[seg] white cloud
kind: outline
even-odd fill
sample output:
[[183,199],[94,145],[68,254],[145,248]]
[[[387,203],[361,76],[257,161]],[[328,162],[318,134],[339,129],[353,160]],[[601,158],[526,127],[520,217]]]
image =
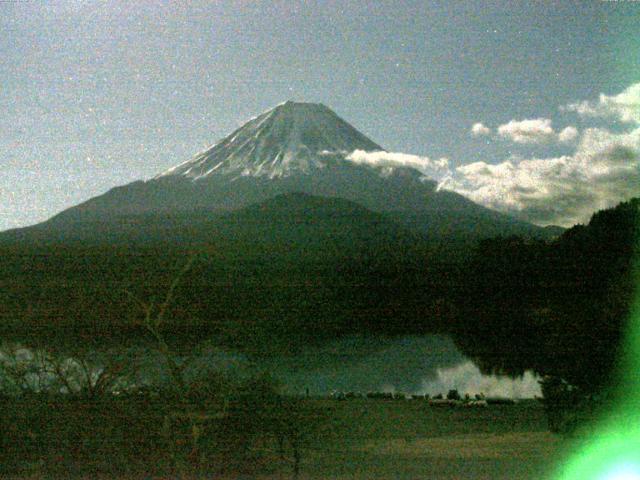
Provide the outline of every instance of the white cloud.
[[419,171],[428,177],[435,180],[439,180],[447,176],[450,172],[448,159],[442,158],[435,160],[428,157],[409,154],[380,151],[369,152],[362,150],[355,150],[348,155],[346,159],[358,164],[366,164],[378,167],[410,167]]
[[574,154],[551,158],[515,159],[496,164],[478,162],[458,167],[448,179],[443,182],[442,187],[456,191],[481,204],[501,211],[514,213],[527,220],[541,224],[557,224],[567,226],[587,221],[594,211],[611,207],[623,200],[640,195],[640,128],[624,133],[617,134],[603,129],[585,129]]
[[622,92],[616,95],[610,96],[601,93],[597,102],[585,101],[570,104],[562,107],[562,110],[575,112],[582,116],[599,117],[614,117],[626,123],[640,123],[640,82],[630,86]]
[[[540,118],[531,120],[513,121],[498,127],[498,135],[518,143],[531,144],[555,141],[569,144],[576,143],[573,154],[547,158],[513,158],[498,164],[478,162],[458,167],[438,186],[456,191],[477,202],[500,211],[512,213],[537,224],[557,224],[567,226],[588,221],[592,213],[600,209],[612,207],[621,201],[640,195],[640,126],[635,126],[625,132],[617,133],[601,128],[586,128],[580,136],[576,127],[568,126],[556,134],[549,119]],[[580,116],[614,117],[624,122],[640,124],[640,83],[636,83],[617,95],[610,96],[601,94],[597,102],[584,101],[561,107],[564,111],[576,111]]]
[[491,133],[491,129],[486,126],[482,123],[478,122],[473,125],[471,129],[471,132],[473,136],[483,136],[490,135]]
[[511,140],[517,143],[527,144],[536,143],[544,143],[555,139],[556,135],[552,127],[550,119],[538,118],[539,119],[511,120],[509,123],[498,126],[498,134],[503,137]]
[[542,395],[538,379],[534,374],[528,371],[520,378],[513,379],[503,376],[483,375],[478,368],[469,361],[450,368],[439,368],[435,379],[424,381],[419,393],[426,393],[433,396],[439,393],[446,394],[451,389],[456,389],[459,393],[472,395],[482,393],[489,397],[522,398],[532,398]]
[[576,139],[578,135],[578,131],[575,127],[571,126],[569,126],[565,128],[558,134],[558,140],[563,143],[569,143]]
[[[578,130],[572,126],[568,126],[558,133],[553,129],[552,120],[543,118],[536,119],[512,120],[505,124],[500,125],[497,129],[498,135],[504,138],[520,144],[539,144],[553,142],[570,143],[574,141],[578,135]],[[473,136],[485,136],[491,134],[491,130],[482,123],[477,123],[472,126],[471,132]]]
[[[587,222],[595,211],[614,206],[618,203],[640,194],[640,126],[635,126],[625,132],[617,133],[601,128],[587,128],[580,132],[573,126],[568,126],[558,132],[554,131],[551,119],[537,118],[510,122],[497,128],[498,135],[522,144],[533,144],[549,142],[559,142],[573,145],[574,153],[548,158],[528,158],[514,157],[497,164],[482,161],[451,168],[447,159],[433,160],[427,157],[399,153],[354,151],[347,158],[353,162],[385,167],[405,166],[417,169],[426,176],[439,182],[438,188],[455,191],[482,205],[511,214],[540,225],[556,224],[566,226]],[[597,104],[582,102],[595,110],[607,108],[623,119],[640,119],[637,109],[640,84],[635,84],[616,96],[602,96]],[[485,132],[483,124],[477,122],[471,131]]]
[[[512,158],[497,164],[476,162],[452,169],[446,157],[436,160],[421,156],[381,151],[371,152],[357,150],[346,156],[351,162],[385,168],[404,167],[415,168],[426,176],[439,182],[438,189],[448,189],[459,193],[484,206],[515,215],[528,221],[543,225],[552,224],[571,226],[577,223],[585,223],[595,211],[611,207],[628,198],[640,195],[640,128],[624,133],[614,133],[605,129],[590,128],[585,130],[579,139],[573,154],[547,158]],[[554,134],[560,141],[571,142],[578,140],[578,131],[572,127],[567,127],[558,134]]]

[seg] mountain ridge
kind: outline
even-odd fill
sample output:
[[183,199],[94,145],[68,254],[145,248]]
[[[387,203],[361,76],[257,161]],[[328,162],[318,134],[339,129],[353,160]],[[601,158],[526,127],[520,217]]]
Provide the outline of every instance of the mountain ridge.
[[287,101],[250,120],[215,144],[191,159],[167,170],[153,178],[156,179],[169,176],[183,176],[197,181],[215,174],[265,176],[270,178],[286,176],[296,170],[309,175],[313,169],[324,168],[326,158],[335,155],[345,155],[354,150],[359,149],[366,151],[384,151],[384,149],[358,131],[323,104]]
[[[61,231],[88,222],[116,223],[124,216],[208,210],[219,213],[234,211],[279,195],[298,192],[317,197],[340,198],[354,202],[373,212],[385,212],[395,221],[419,232],[432,240],[449,240],[460,237],[470,241],[498,235],[523,235],[529,237],[552,238],[556,233],[481,206],[454,192],[437,188],[437,182],[427,178],[418,170],[407,166],[389,167],[349,161],[349,151],[384,151],[381,147],[321,103],[286,102],[255,117],[211,147],[192,158],[146,181],[137,181],[117,187],[61,212],[39,226]],[[35,231],[32,226],[24,232]]]
[[[417,332],[444,327],[450,317],[437,301],[459,288],[467,247],[481,239],[498,235],[546,236],[545,230],[483,207],[453,192],[437,189],[437,184],[412,167],[385,168],[349,161],[339,149],[362,149],[363,138],[321,105],[322,118],[332,123],[324,131],[344,131],[346,135],[316,140],[315,147],[333,149],[332,155],[320,155],[322,167],[310,162],[310,156],[276,165],[278,175],[265,174],[264,164],[270,158],[284,161],[285,153],[310,149],[303,137],[313,138],[318,129],[305,130],[286,121],[287,111],[299,108],[289,105],[273,117],[267,114],[246,131],[246,139],[223,153],[231,153],[230,160],[209,174],[189,176],[189,168],[197,164],[204,174],[228,158],[216,157],[214,164],[183,163],[183,170],[118,187],[67,210],[36,226],[0,233],[0,282],[3,286],[0,329],[25,332],[58,332],[104,339],[119,331],[125,336],[145,334],[128,293],[150,300],[166,291],[186,257],[197,256],[199,260],[176,293],[169,329],[175,336],[213,334],[223,345],[240,345],[252,352],[277,344],[285,350],[309,340],[357,332]],[[256,167],[255,174],[242,175],[241,166]],[[261,130],[272,119],[276,127]],[[239,139],[242,128],[227,139]],[[289,126],[296,133],[288,140]],[[314,125],[304,119],[300,125]]]

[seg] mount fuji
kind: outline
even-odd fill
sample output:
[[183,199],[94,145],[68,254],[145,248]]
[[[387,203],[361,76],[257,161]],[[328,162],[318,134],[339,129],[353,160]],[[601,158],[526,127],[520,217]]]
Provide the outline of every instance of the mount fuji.
[[[229,213],[284,195],[294,203],[305,197],[290,194],[300,193],[315,197],[344,199],[377,213],[431,240],[474,240],[500,235],[522,235],[530,237],[550,237],[550,231],[480,206],[458,194],[437,188],[437,183],[414,168],[403,166],[376,166],[349,161],[349,154],[355,151],[380,152],[385,150],[322,104],[288,101],[252,119],[208,149],[146,181],[138,181],[116,188],[60,213],[48,221],[34,227],[14,231],[13,235],[25,239],[31,236],[86,240],[96,236],[92,229],[98,225],[101,232],[97,237],[103,240],[105,228],[114,234],[106,236],[126,241],[133,232],[119,233],[123,225],[137,225],[139,235],[144,233],[146,223],[161,222],[176,216],[190,218],[195,222],[202,218]],[[164,239],[170,239],[173,234],[164,228]],[[277,208],[287,208],[280,200]],[[182,228],[178,239],[184,239]]]
[[157,177],[181,176],[198,181],[214,175],[265,177],[272,179],[292,176],[297,173],[308,175],[316,173],[330,164],[329,159],[334,156],[341,157],[353,150],[378,151],[383,149],[339,117],[323,104],[299,103],[288,101],[251,120],[212,147],[199,154],[192,159],[165,172]]
[[496,235],[551,236],[549,231],[479,206],[455,193],[437,189],[437,184],[414,168],[366,165],[349,160],[350,151],[381,152],[382,148],[321,104],[287,102],[253,119],[204,152],[148,180],[117,187],[34,226],[0,233],[0,331],[68,339],[100,341],[143,334],[132,297],[151,300],[166,291],[186,257],[193,256],[199,259],[175,293],[168,327],[175,336],[212,334],[223,345],[238,346],[255,352],[267,348],[286,350],[298,344],[348,333],[413,333],[443,327],[450,319],[439,298],[450,298],[462,282],[466,266],[453,264],[467,258],[469,244]]

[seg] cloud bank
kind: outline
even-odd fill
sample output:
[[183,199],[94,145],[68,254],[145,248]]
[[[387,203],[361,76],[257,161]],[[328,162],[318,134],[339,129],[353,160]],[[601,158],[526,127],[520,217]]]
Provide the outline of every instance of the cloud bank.
[[345,158],[357,164],[365,164],[378,167],[385,167],[389,168],[402,167],[410,167],[419,171],[428,177],[435,180],[439,180],[450,174],[449,160],[445,158],[434,160],[428,157],[409,154],[381,151],[368,152],[363,150],[355,150]]
[[626,123],[633,123],[640,124],[640,82],[630,86],[622,92],[616,95],[610,96],[601,93],[597,102],[585,101],[573,103],[562,107],[562,110],[575,112],[584,117],[612,117]]
[[543,118],[536,119],[512,120],[506,124],[500,125],[497,130],[498,134],[502,137],[517,143],[524,144],[538,144],[555,142],[568,143],[572,142],[578,135],[578,130],[572,126],[568,126],[558,133],[552,128],[552,120]]
[[578,135],[578,129],[572,126],[568,126],[561,131],[558,135],[558,140],[563,143],[569,143],[576,139]]
[[586,129],[574,154],[550,158],[514,159],[495,164],[478,162],[458,167],[442,186],[460,193],[481,204],[505,212],[515,213],[521,218],[539,224],[555,224],[567,226],[587,221],[594,211],[611,207],[623,200],[640,194],[640,128],[625,133],[615,134],[606,129]]
[[[452,168],[446,158],[435,160],[428,157],[399,153],[354,151],[346,157],[356,163],[392,168],[401,166],[415,168],[428,177],[439,182],[438,188],[455,191],[482,205],[510,214],[539,225],[558,225],[569,227],[577,223],[586,223],[595,211],[611,207],[634,196],[640,196],[640,82],[613,96],[601,95],[597,102],[584,101],[560,108],[567,111],[573,111],[582,116],[613,116],[625,122],[637,124],[622,132],[615,132],[606,128],[586,128],[580,133],[576,127],[568,126],[558,132],[554,130],[551,119],[541,118],[511,121],[498,127],[497,135],[523,145],[558,142],[573,146],[573,153],[545,158],[512,157],[499,163],[480,161]],[[491,129],[478,121],[470,130],[473,136],[491,135]]]
[[[477,203],[540,225],[559,225],[568,227],[578,223],[585,223],[595,211],[615,206],[619,202],[640,194],[640,127],[627,132],[615,133],[605,129],[591,128],[584,131],[573,154],[547,158],[512,158],[497,164],[479,161],[452,169],[446,157],[434,161],[428,157],[399,153],[354,151],[346,157],[355,163],[387,168],[410,167],[439,182],[438,189],[448,189],[461,194]],[[559,134],[574,142],[578,135],[577,130],[568,127]]]
[[528,371],[520,378],[513,379],[508,377],[483,375],[478,368],[472,362],[468,361],[459,365],[447,368],[439,368],[435,379],[424,381],[419,393],[434,395],[441,393],[445,396],[450,389],[456,389],[462,395],[467,394],[472,395],[483,393],[488,397],[521,398],[533,398],[542,396],[538,379],[532,372]]
[[519,121],[513,120],[506,124],[500,125],[497,130],[499,135],[509,139],[517,143],[543,143],[552,139],[556,135],[551,125],[551,120],[547,119],[539,118],[537,119],[523,120]]
[[561,111],[572,111],[583,117],[613,118],[622,122],[633,124],[624,132],[615,132],[606,128],[586,128],[581,136],[575,127],[569,126],[557,133],[553,129],[551,120],[542,118],[532,120],[512,121],[498,127],[498,134],[519,143],[543,143],[555,140],[564,143],[575,143],[573,154],[546,158],[510,159],[497,164],[478,162],[458,167],[443,183],[442,187],[456,191],[481,204],[501,211],[515,214],[521,218],[539,224],[556,224],[566,226],[587,222],[594,211],[614,206],[621,201],[640,195],[640,83],[635,83],[616,95],[600,94],[598,101],[582,101],[561,107]]

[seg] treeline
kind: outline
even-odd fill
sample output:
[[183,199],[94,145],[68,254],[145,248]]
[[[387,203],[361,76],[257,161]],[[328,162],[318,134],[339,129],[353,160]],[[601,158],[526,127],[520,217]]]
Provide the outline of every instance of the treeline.
[[230,476],[287,473],[300,468],[301,450],[319,420],[318,414],[299,402],[279,395],[270,381],[259,377],[242,379],[209,376],[198,381],[187,382],[180,390],[169,384],[91,391],[86,387],[69,392],[63,389],[24,389],[18,394],[6,390],[0,391],[0,476],[26,478],[83,478],[100,475],[110,478],[147,478],[151,477],[174,478],[226,475]]
[[520,374],[527,369],[562,379],[586,392],[599,392],[611,381],[616,362],[621,357],[622,341],[634,297],[637,278],[638,231],[640,227],[640,199],[633,199],[614,208],[597,212],[587,226],[579,225],[568,230],[556,240],[548,243],[523,240],[517,237],[492,239],[481,242],[468,266],[463,294],[454,302],[459,310],[454,330],[457,343],[486,371]]
[[[142,321],[145,314],[135,299],[149,303],[166,291],[190,257],[194,259],[166,312],[166,339],[188,346],[207,338],[218,345],[258,354],[289,353],[308,345],[353,333],[386,334],[453,333],[459,345],[486,370],[518,374],[530,368],[541,374],[552,374],[588,390],[597,390],[607,381],[616,358],[634,289],[632,265],[638,221],[638,199],[595,214],[587,226],[574,226],[552,242],[509,237],[482,241],[477,245],[432,245],[379,215],[368,213],[351,204],[339,207],[304,197],[304,208],[293,210],[249,208],[239,216],[229,216],[224,225],[204,214],[198,219],[181,219],[181,228],[166,227],[198,241],[183,245],[175,238],[163,240],[160,230],[166,226],[162,217],[144,225],[155,230],[152,242],[89,242],[56,240],[53,244],[21,241],[0,244],[0,327],[3,337],[26,342],[81,343],[98,347],[129,344],[148,335]],[[197,235],[185,231],[196,227]],[[136,226],[127,224],[126,233]]]
[[55,235],[45,232],[20,239],[5,239],[0,245],[0,333],[27,342],[29,337],[101,344],[117,344],[147,335],[140,327],[140,310],[130,298],[150,300],[166,289],[189,258],[195,258],[192,267],[179,286],[167,316],[170,337],[188,345],[193,339],[214,338],[218,344],[256,353],[280,353],[351,333],[401,333],[443,329],[433,319],[440,306],[437,299],[442,298],[453,283],[451,262],[442,264],[434,247],[390,220],[349,203],[339,208],[310,197],[299,210],[254,207],[221,219],[202,212],[193,217],[137,219],[124,222],[124,227],[104,226],[104,239],[95,225],[82,225]]
[[189,351],[177,352],[165,339],[165,314],[183,274],[184,268],[158,303],[138,302],[144,311],[143,326],[154,340],[146,346],[95,349],[90,345],[48,345],[37,349],[3,342],[0,348],[0,475],[41,478],[84,478],[98,475],[148,478],[154,476],[177,478],[225,475],[251,475],[291,471],[297,476],[302,458],[302,447],[322,419],[317,411],[279,394],[277,386],[269,376],[247,366],[243,369],[221,366],[204,345],[193,345]]
[[220,345],[257,353],[279,352],[353,333],[399,334],[441,330],[447,325],[424,322],[442,307],[438,299],[445,295],[448,282],[455,283],[436,271],[442,267],[428,264],[424,257],[401,263],[387,256],[377,255],[378,264],[354,258],[298,259],[290,262],[276,256],[260,256],[253,258],[231,258],[224,252],[168,250],[106,251],[77,248],[34,256],[30,250],[5,253],[0,259],[0,312],[3,337],[38,344],[43,340],[93,343],[97,346],[127,343],[133,338],[146,338],[147,334],[141,327],[142,312],[132,297],[150,301],[166,290],[179,270],[191,258],[195,258],[192,267],[179,286],[167,313],[167,330],[173,339],[187,342],[211,337]]

